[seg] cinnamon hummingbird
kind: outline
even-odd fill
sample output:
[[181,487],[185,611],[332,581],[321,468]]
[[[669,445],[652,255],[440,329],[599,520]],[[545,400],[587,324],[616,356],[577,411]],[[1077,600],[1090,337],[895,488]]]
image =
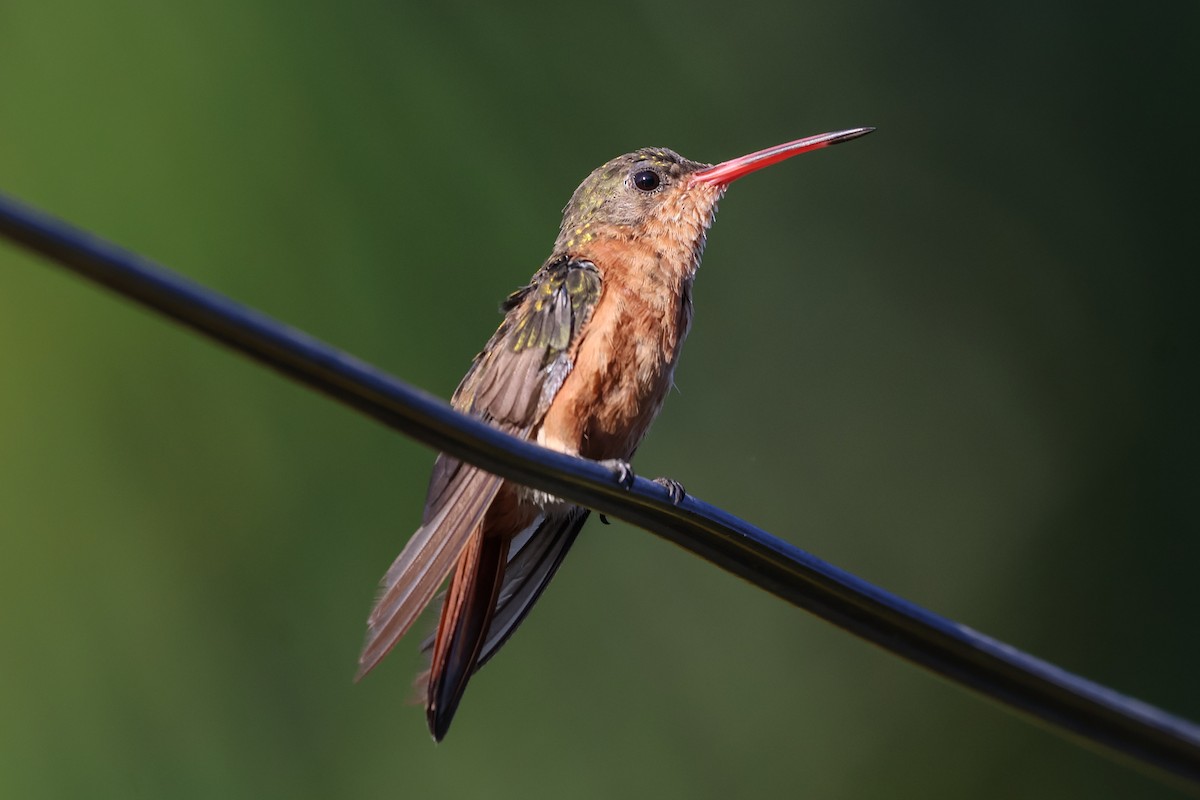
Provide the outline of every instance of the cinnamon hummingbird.
[[[669,392],[679,353],[692,321],[692,286],[718,202],[734,180],[792,156],[854,139],[874,130],[867,126],[809,137],[713,165],[691,161],[666,148],[645,148],[617,157],[590,173],[568,202],[552,253],[526,286],[511,294],[502,306],[505,317],[454,393],[451,405],[509,433],[553,449],[606,463],[621,482],[632,482],[630,461]],[[428,725],[436,741],[443,740],[470,678],[511,636],[554,575],[587,518],[589,510],[497,477],[442,453],[435,462],[421,524],[382,580],[382,591],[368,621],[368,637],[359,663],[358,678],[372,670],[400,639],[450,576],[435,635],[423,645],[431,660],[424,681]],[[663,480],[676,503],[684,496],[680,484]]]

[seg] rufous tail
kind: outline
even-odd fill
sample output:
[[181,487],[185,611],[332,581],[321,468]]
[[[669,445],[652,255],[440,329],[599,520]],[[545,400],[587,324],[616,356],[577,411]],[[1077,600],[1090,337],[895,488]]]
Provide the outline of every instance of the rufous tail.
[[508,540],[501,536],[487,536],[481,527],[474,532],[460,558],[448,589],[437,630],[430,669],[427,699],[427,719],[432,736],[439,742],[444,738],[475,667],[488,633],[504,574],[507,558]]

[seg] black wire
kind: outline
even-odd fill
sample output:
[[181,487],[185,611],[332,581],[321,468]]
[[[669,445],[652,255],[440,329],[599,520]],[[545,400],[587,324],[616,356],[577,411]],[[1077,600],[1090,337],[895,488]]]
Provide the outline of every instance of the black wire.
[[508,436],[450,408],[447,404],[313,338],[97,238],[0,196],[0,234],[78,273],[202,333],[352,407],[417,440],[514,481],[527,484],[645,528],[768,591],[902,657],[1043,721],[1049,726],[1186,780],[1186,788],[1200,791],[1200,727],[1063,670],[892,595],[692,496],[673,507],[664,488],[640,477],[629,491],[616,486],[609,470],[589,461],[566,456]]

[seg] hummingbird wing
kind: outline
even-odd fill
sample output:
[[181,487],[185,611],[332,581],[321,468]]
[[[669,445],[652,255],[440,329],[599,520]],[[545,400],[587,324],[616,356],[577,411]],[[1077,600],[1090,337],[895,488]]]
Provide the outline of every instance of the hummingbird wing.
[[[451,400],[454,406],[514,435],[525,436],[539,423],[570,370],[575,345],[601,294],[601,276],[591,262],[563,257],[549,261],[524,288],[510,296],[503,307],[507,315],[483,351],[476,358]],[[490,548],[477,547],[466,553],[475,532],[481,533],[485,515],[504,481],[444,454],[435,463],[421,525],[382,580],[382,592],[368,620],[368,636],[359,664],[358,678],[372,669],[407,631],[457,563],[478,562],[481,555],[498,564],[492,574],[452,581],[439,629],[459,630],[464,616],[482,614],[482,632],[470,639],[484,635],[489,628],[494,597],[486,604],[453,595],[462,591],[473,597],[499,590],[506,558],[494,558]],[[452,659],[463,649],[455,645],[447,651]],[[452,691],[460,696],[465,680]],[[473,668],[477,655],[470,655],[469,664]],[[482,641],[470,645],[477,651]]]
[[474,670],[479,669],[498,651],[524,619],[554,575],[588,517],[589,510],[577,507],[565,515],[543,515],[535,522],[528,540],[515,539],[510,547],[503,583],[500,589],[492,619]]
[[[588,517],[589,510],[576,507],[566,514],[554,515],[541,515],[510,543],[502,582],[496,599],[490,624],[474,668],[476,672],[498,651],[524,619],[554,575]],[[427,656],[431,655],[436,635],[432,633],[422,642],[421,649]]]
[[460,469],[440,492],[441,505],[432,514],[427,506],[426,520],[410,539],[383,579],[381,594],[368,620],[368,636],[360,659],[357,680],[374,668],[411,626],[459,559],[473,532],[477,529],[500,488],[502,479],[476,469]]

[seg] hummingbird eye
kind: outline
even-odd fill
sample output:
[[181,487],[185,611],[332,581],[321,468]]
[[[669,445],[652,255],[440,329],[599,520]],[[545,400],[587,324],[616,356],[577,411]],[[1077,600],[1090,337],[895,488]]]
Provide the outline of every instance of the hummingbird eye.
[[658,188],[661,184],[660,176],[654,170],[646,169],[637,172],[633,175],[632,180],[635,187],[641,191],[646,192],[651,192]]

